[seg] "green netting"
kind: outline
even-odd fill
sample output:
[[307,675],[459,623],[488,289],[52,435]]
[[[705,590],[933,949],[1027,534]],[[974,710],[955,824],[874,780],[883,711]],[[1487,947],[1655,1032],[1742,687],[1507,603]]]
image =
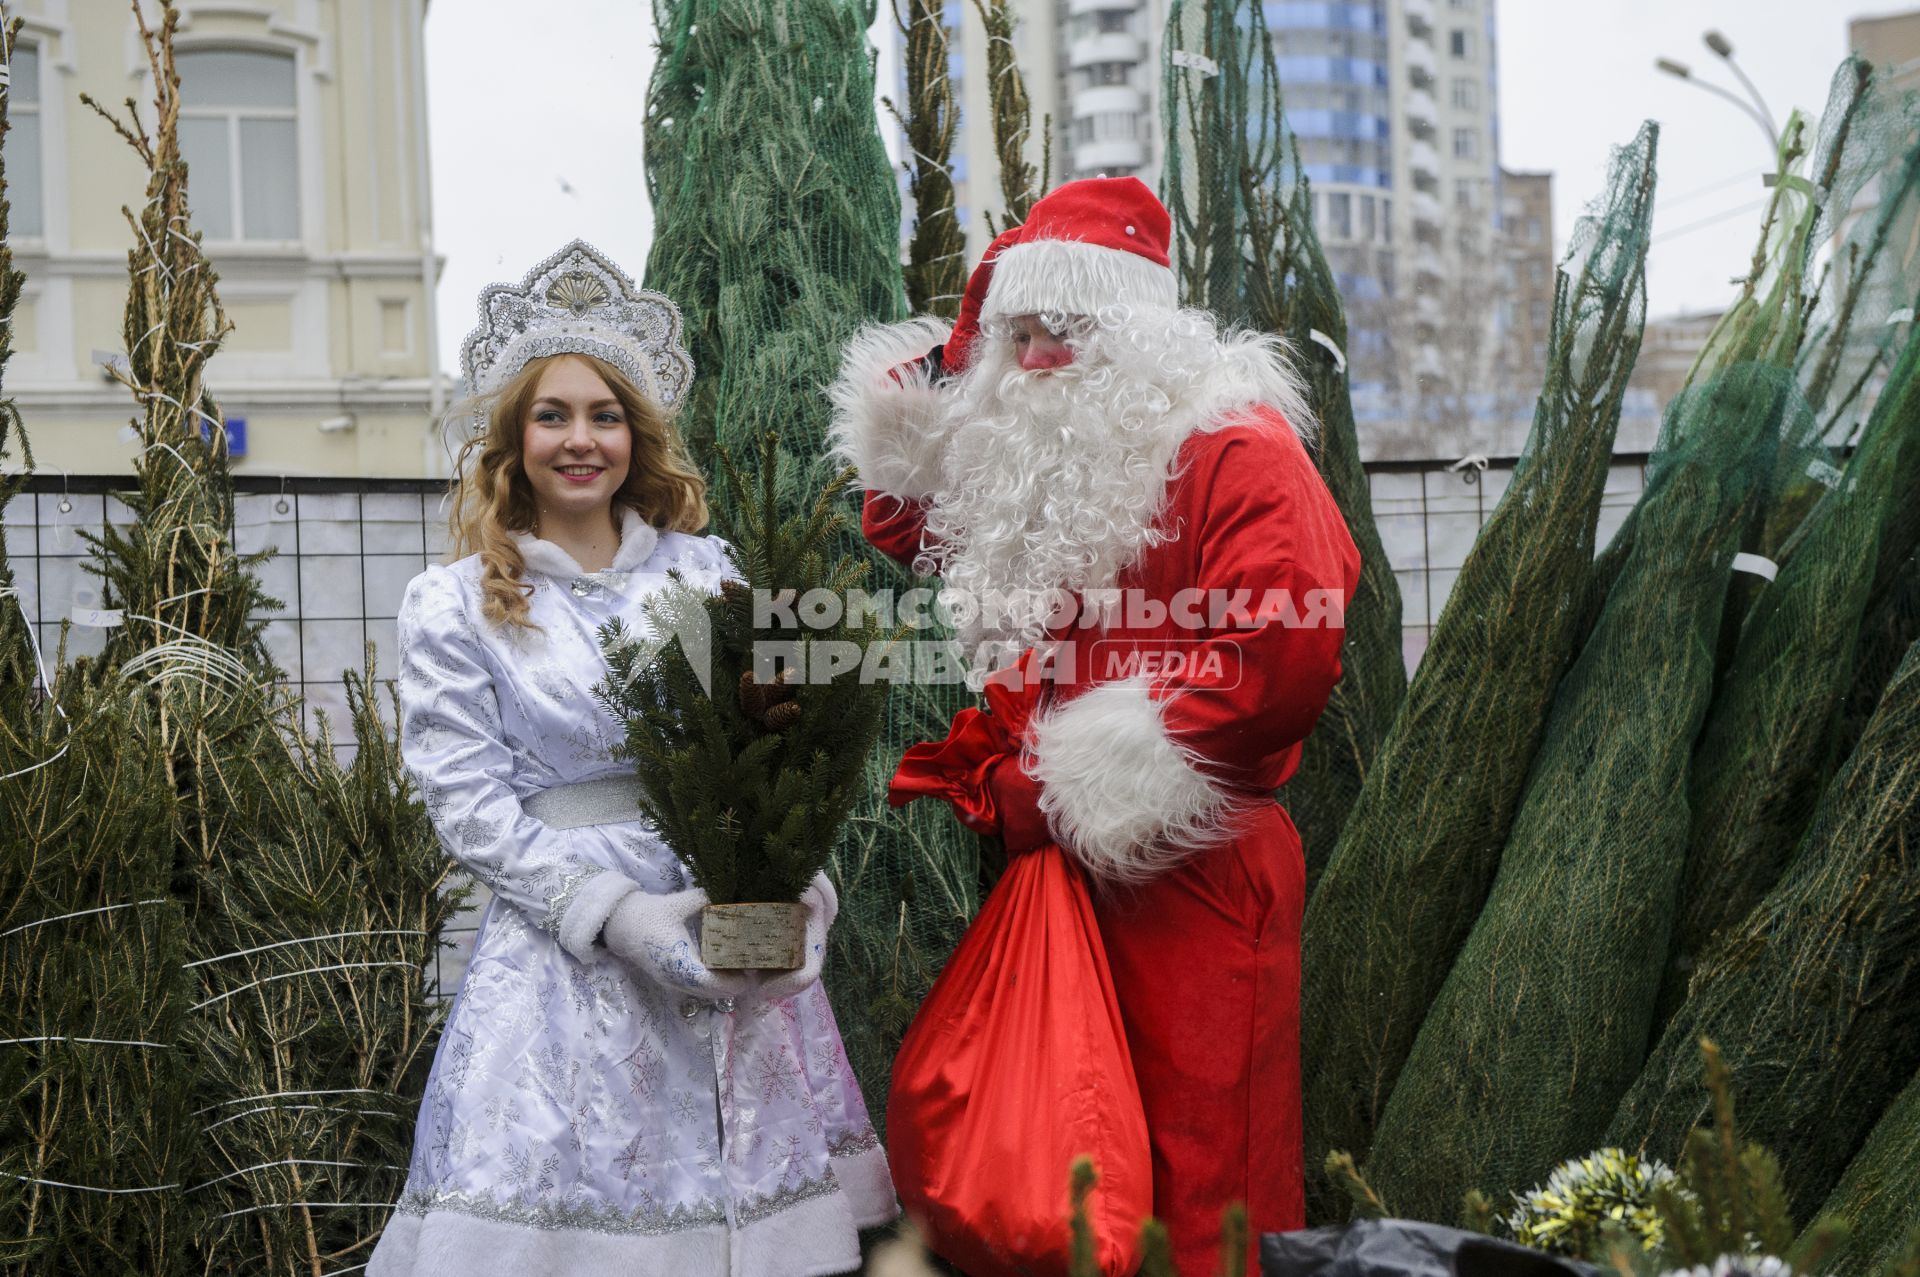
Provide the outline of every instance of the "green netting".
[[[1426,1218],[1453,1218],[1465,1191],[1480,1187],[1498,1200],[1541,1179],[1558,1160],[1594,1147],[1643,1061],[1670,931],[1687,824],[1685,787],[1688,759],[1712,689],[1713,649],[1734,556],[1775,455],[1783,404],[1796,395],[1789,372],[1760,364],[1734,369],[1676,400],[1650,468],[1635,541],[1592,634],[1558,689],[1489,897],[1415,1041],[1376,1133],[1367,1172],[1392,1209]],[[1482,765],[1483,753],[1456,740],[1434,748],[1459,751],[1461,771]]]
[[[1586,578],[1625,385],[1638,350],[1644,317],[1644,263],[1652,202],[1656,131],[1650,124],[1634,143],[1614,155],[1608,193],[1581,223],[1557,285],[1549,371],[1526,452],[1461,572],[1410,689],[1308,908],[1303,939],[1302,1054],[1305,1061],[1308,1165],[1316,1168],[1331,1149],[1363,1156],[1420,1024],[1487,893],[1555,688],[1575,650],[1573,600]],[[1341,1210],[1333,1190],[1313,1176],[1314,1214],[1323,1219]]]
[[1916,549],[1897,570],[1884,593],[1873,603],[1863,621],[1855,652],[1853,673],[1836,728],[1833,745],[1834,757],[1843,758],[1850,754],[1906,650],[1920,638],[1920,549]]
[[1920,1064],[1920,974],[1914,963],[1920,936],[1920,738],[1920,646],[1910,649],[1855,751],[1828,789],[1787,873],[1762,902],[1705,955],[1689,996],[1669,1025],[1612,1122],[1612,1137],[1665,1158],[1676,1154],[1687,1131],[1709,1111],[1695,1063],[1700,1037],[1712,1038],[1724,1055],[1743,1109],[1746,1136],[1774,1150],[1781,1159],[1795,1213],[1803,1220],[1825,1198],[1877,1116]]
[[[682,306],[699,376],[681,424],[696,453],[709,461],[714,443],[752,464],[760,436],[771,429],[796,463],[783,490],[792,510],[808,504],[829,478],[823,451],[830,406],[821,389],[833,379],[844,342],[861,324],[903,317],[899,193],[875,124],[873,67],[864,39],[874,5],[852,0],[657,0],[655,11],[663,48],[650,91],[646,153],[657,224],[646,281]],[[855,1070],[879,1121],[899,1037],[978,903],[979,845],[940,804],[917,803],[896,813],[884,804],[885,783],[908,744],[944,737],[953,712],[968,700],[960,686],[893,688],[881,741],[868,763],[867,799],[854,811],[833,860],[842,903],[825,976]],[[850,530],[840,548],[871,563],[870,588],[903,590],[914,582]],[[716,529],[726,532],[730,512],[717,508]]]
[[1820,1268],[1824,1272],[1849,1276],[1881,1270],[1903,1251],[1920,1228],[1920,1076],[1915,1077],[1883,1114],[1818,1214],[1843,1220],[1851,1230],[1847,1239]]
[[1227,322],[1285,335],[1291,342],[1319,428],[1314,457],[1361,556],[1362,576],[1347,606],[1342,675],[1281,797],[1301,836],[1311,891],[1406,692],[1399,587],[1381,543],[1358,446],[1344,351],[1348,340],[1344,304],[1313,224],[1313,200],[1294,138],[1283,117],[1281,89],[1261,5],[1233,0],[1178,0],[1170,7],[1164,44],[1167,114],[1165,196],[1174,218],[1175,254],[1187,303],[1210,309]]
[[1799,364],[1808,400],[1821,415],[1824,436],[1835,443],[1851,439],[1867,417],[1875,387],[1882,379],[1912,321],[1900,317],[1920,293],[1920,255],[1912,250],[1920,216],[1920,99],[1892,83],[1897,69],[1882,69],[1865,81],[1866,65],[1854,58],[1836,75],[1834,98],[1824,116],[1813,178],[1827,194],[1815,241],[1823,243],[1825,260]]
[[1920,487],[1920,338],[1909,340],[1842,479],[1807,516],[1784,551],[1778,578],[1762,589],[1750,611],[1698,742],[1689,787],[1691,826],[1671,963],[1660,1003],[1663,1018],[1682,1002],[1694,965],[1715,932],[1742,919],[1773,883],[1797,845],[1832,769],[1832,734],[1852,679],[1853,659],[1884,539]]

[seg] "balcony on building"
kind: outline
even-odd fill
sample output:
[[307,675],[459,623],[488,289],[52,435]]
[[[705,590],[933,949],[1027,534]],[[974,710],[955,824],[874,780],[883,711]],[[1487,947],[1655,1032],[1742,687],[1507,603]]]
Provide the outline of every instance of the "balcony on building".
[[1141,0],[1068,0],[1067,11],[1069,17],[1105,11],[1134,13],[1140,6]]
[[1099,63],[1139,63],[1144,57],[1143,43],[1136,35],[1119,32],[1101,32],[1080,38],[1070,45],[1068,53],[1070,67],[1077,69]]
[[1417,88],[1430,89],[1436,81],[1438,65],[1437,56],[1431,44],[1423,41],[1409,41],[1404,47],[1404,56],[1411,83]]
[[1072,114],[1075,119],[1111,113],[1141,114],[1146,108],[1145,95],[1141,90],[1127,85],[1102,85],[1073,91],[1071,101]]
[[1146,163],[1146,152],[1143,143],[1136,139],[1112,138],[1074,144],[1072,151],[1074,170],[1081,174],[1112,173],[1117,171],[1138,169]]
[[1434,195],[1422,190],[1416,190],[1409,197],[1410,208],[1416,228],[1422,224],[1438,230],[1444,223],[1444,209],[1439,199]]
[[1434,29],[1435,9],[1434,0],[1402,0],[1410,34],[1418,38],[1430,38]]
[[1437,181],[1441,171],[1439,156],[1437,150],[1430,142],[1416,138],[1410,141],[1407,149],[1409,169],[1414,176],[1417,186],[1425,187],[1425,183],[1419,181],[1423,174]]
[[1410,133],[1419,138],[1431,138],[1437,134],[1438,112],[1437,103],[1432,94],[1423,89],[1408,90],[1405,100],[1405,114]]

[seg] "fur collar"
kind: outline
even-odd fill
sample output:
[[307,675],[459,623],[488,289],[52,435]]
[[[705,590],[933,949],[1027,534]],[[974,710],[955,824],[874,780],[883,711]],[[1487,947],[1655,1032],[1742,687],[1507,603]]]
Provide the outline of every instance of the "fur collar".
[[[621,521],[621,541],[608,571],[629,572],[639,569],[653,556],[659,537],[658,531],[632,507],[623,505],[619,507]],[[527,533],[512,533],[512,537],[519,548],[527,571],[565,579],[591,575],[568,553],[552,542],[534,537]]]

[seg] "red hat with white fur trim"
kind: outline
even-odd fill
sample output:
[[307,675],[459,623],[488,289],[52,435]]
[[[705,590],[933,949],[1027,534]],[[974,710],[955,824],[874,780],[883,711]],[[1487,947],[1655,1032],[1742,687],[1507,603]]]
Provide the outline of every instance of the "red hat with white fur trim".
[[1042,313],[1092,315],[1114,305],[1171,309],[1177,306],[1177,287],[1168,252],[1172,222],[1166,209],[1143,182],[1133,177],[1084,179],[1064,184],[1034,204],[1016,239],[998,254],[982,314],[983,319]]

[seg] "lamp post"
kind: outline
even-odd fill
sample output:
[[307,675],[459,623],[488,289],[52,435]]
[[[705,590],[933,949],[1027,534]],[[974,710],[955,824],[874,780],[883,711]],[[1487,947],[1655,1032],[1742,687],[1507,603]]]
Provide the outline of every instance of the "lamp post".
[[1689,65],[1663,57],[1655,60],[1656,70],[1694,85],[1731,103],[1756,123],[1765,133],[1770,158],[1777,154],[1780,143],[1780,134],[1756,88],[1734,60],[1731,42],[1719,31],[1709,31],[1702,36],[1709,49],[1726,62],[1747,89],[1754,101],[1749,102],[1722,87],[1695,77]]

